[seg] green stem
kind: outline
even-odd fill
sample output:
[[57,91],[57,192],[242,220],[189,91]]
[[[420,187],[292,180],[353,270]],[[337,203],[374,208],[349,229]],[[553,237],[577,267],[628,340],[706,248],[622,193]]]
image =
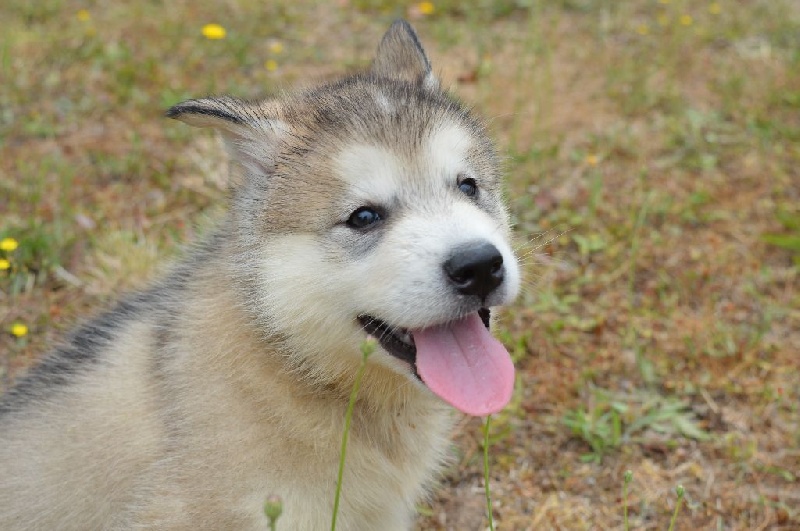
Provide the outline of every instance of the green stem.
[[268,519],[269,527],[270,531],[276,531],[277,527],[276,523],[283,510],[282,501],[280,497],[275,495],[270,495],[267,499],[264,506],[264,512]]
[[494,531],[493,515],[490,490],[489,463],[489,454],[488,450],[490,444],[489,440],[490,422],[491,417],[490,415],[486,417],[486,422],[484,428],[483,460],[485,492],[489,525],[489,530]]
[[676,506],[671,519],[670,524],[668,531],[673,531],[675,526],[676,521],[680,510],[685,493],[684,487],[680,485],[676,488],[677,498]]
[[632,479],[632,472],[629,470],[625,472],[624,478],[623,497],[624,509],[623,507],[624,515],[624,531],[629,531],[628,504],[628,486]]
[[331,531],[335,531],[341,492],[346,452],[352,418],[357,395],[366,366],[367,357],[375,350],[375,341],[366,340],[361,346],[362,354],[362,358],[360,366],[358,370],[350,396],[348,407],[346,412],[344,429],[343,431],[335,496],[331,527]]

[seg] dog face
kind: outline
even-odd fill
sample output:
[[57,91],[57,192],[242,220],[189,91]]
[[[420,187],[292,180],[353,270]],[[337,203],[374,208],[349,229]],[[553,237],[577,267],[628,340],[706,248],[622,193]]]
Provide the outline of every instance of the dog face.
[[489,307],[511,303],[519,290],[519,269],[509,242],[508,217],[501,198],[497,157],[482,124],[439,89],[426,57],[409,25],[398,21],[385,36],[370,71],[278,102],[247,103],[230,98],[193,100],[170,109],[169,115],[197,125],[212,125],[223,131],[240,171],[232,190],[231,216],[237,257],[234,266],[248,307],[267,333],[291,344],[287,351],[305,353],[306,358],[293,361],[308,371],[329,374],[344,366],[342,359],[357,358],[366,332],[378,338],[382,349],[369,360],[402,375],[468,413],[485,414],[505,405],[513,385],[513,370],[507,352],[487,333]]

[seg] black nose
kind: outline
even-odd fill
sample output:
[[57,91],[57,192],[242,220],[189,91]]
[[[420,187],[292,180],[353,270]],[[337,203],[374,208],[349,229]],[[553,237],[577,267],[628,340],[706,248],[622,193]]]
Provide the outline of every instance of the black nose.
[[474,295],[484,299],[503,282],[504,274],[503,257],[495,246],[487,242],[478,242],[461,246],[455,250],[448,260],[442,265],[451,282],[461,294]]

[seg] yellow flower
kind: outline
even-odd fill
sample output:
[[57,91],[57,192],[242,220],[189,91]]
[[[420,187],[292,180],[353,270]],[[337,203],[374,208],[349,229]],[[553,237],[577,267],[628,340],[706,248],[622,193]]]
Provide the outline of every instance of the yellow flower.
[[668,25],[670,20],[669,16],[665,13],[663,13],[659,15],[658,14],[657,21],[660,26],[666,26]]
[[212,23],[213,24],[206,24],[202,29],[202,33],[207,39],[211,40],[215,40],[224,39],[226,35],[226,29],[220,25]]
[[693,19],[691,15],[685,14],[680,17],[680,24],[685,26],[689,26],[693,23]]
[[0,250],[10,252],[15,250],[19,246],[18,241],[10,237],[6,237],[0,241]]
[[591,154],[587,155],[585,160],[587,164],[591,166],[595,166],[598,164],[599,160],[598,156],[595,154]]
[[708,9],[709,13],[716,15],[721,13],[721,7],[719,3],[715,2],[709,5]]
[[273,59],[268,59],[264,64],[265,68],[269,71],[272,72],[278,69],[278,62]]
[[6,259],[0,259],[0,270],[6,270],[10,269],[10,261]]
[[17,337],[22,337],[28,334],[28,327],[24,324],[20,323],[16,323],[12,325],[10,330],[12,334]]
[[644,36],[649,34],[650,30],[649,31],[649,26],[646,24],[640,24],[636,29],[637,33]]
[[85,9],[80,9],[76,14],[77,19],[82,22],[87,22],[91,19],[91,15],[89,11]]
[[281,54],[284,48],[282,41],[274,40],[269,44],[269,51],[273,54]]
[[421,2],[417,4],[417,8],[420,14],[425,15],[432,15],[435,11],[435,5],[431,2]]

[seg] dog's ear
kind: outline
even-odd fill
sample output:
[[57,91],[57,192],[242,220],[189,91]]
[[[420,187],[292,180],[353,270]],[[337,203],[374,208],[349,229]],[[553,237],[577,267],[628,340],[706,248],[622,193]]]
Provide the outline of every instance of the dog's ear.
[[432,72],[430,63],[414,30],[408,22],[401,20],[396,20],[383,37],[378,47],[376,55],[371,67],[371,71],[375,76],[413,83],[418,83],[431,89],[438,87],[438,81]]
[[244,136],[249,137],[260,132],[270,133],[281,128],[282,123],[278,116],[278,105],[268,101],[264,102],[250,102],[227,96],[188,100],[174,106],[167,110],[166,116],[197,127],[213,127],[227,136],[235,138]]
[[269,175],[272,171],[282,137],[288,129],[287,124],[280,119],[278,105],[271,102],[249,102],[226,96],[189,100],[172,107],[166,112],[166,116],[197,127],[210,127],[220,131],[233,158],[239,161],[248,173]]

